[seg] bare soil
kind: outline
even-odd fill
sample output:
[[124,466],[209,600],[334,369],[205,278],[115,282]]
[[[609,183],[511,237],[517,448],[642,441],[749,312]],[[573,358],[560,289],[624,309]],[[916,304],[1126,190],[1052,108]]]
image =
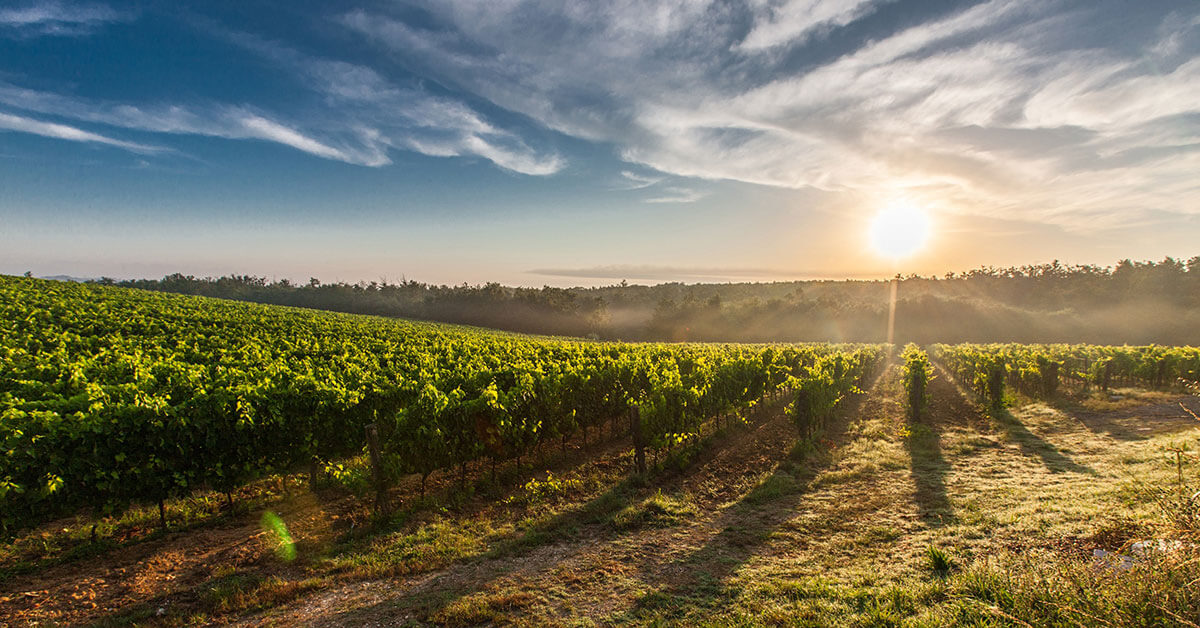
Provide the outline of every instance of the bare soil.
[[[781,599],[779,589],[816,581],[895,583],[921,572],[923,552],[930,545],[950,547],[961,561],[993,552],[1042,550],[1075,555],[1125,542],[1143,531],[1139,523],[1097,525],[1129,474],[1153,468],[1158,438],[1193,433],[1198,424],[1178,408],[1180,403],[1200,413],[1200,399],[1131,390],[1119,403],[1074,400],[1032,405],[992,418],[942,370],[931,384],[929,413],[914,425],[906,420],[897,364],[891,364],[865,394],[849,400],[823,438],[797,456],[795,433],[780,402],[764,404],[744,428],[728,430],[701,447],[684,469],[660,471],[647,486],[631,485],[611,507],[604,492],[560,506],[559,516],[538,525],[544,541],[519,526],[496,525],[500,532],[481,541],[486,547],[433,568],[377,576],[328,569],[321,560],[354,539],[371,540],[369,503],[343,494],[299,492],[265,505],[285,519],[302,557],[291,563],[275,558],[272,538],[259,525],[262,508],[176,532],[125,531],[112,550],[6,578],[0,585],[0,626],[123,624],[155,625],[344,626],[616,623],[726,613],[731,605],[769,609]],[[561,474],[587,467],[603,478],[620,477],[630,465],[627,440],[609,438],[584,448],[575,442],[540,467]],[[511,472],[504,489],[458,501],[441,516],[455,523],[510,518],[520,507],[499,505],[533,474]],[[670,521],[626,528],[614,526],[609,508],[650,508],[660,498],[687,505],[683,515]],[[221,587],[249,579],[259,598],[227,606]],[[451,495],[460,481],[455,473],[430,478],[431,495]],[[418,501],[417,479],[410,479],[390,496],[403,507]],[[479,483],[491,472],[487,465],[472,469],[467,484]],[[416,512],[413,528],[428,515]],[[52,525],[34,534],[54,534]]]

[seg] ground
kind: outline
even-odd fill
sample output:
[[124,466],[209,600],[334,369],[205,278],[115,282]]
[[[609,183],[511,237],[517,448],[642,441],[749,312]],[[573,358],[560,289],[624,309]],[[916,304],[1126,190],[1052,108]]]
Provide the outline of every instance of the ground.
[[[619,436],[576,442],[520,469],[504,468],[494,484],[487,468],[473,470],[463,491],[457,477],[432,477],[428,498],[421,500],[415,478],[392,493],[398,512],[389,518],[371,517],[369,502],[333,488],[310,492],[299,478],[273,479],[242,492],[231,512],[217,495],[173,503],[173,530],[152,531],[157,512],[138,511],[101,526],[98,542],[89,541],[90,521],[82,516],[25,535],[0,553],[0,625],[189,625],[296,626],[681,624],[686,625],[940,625],[971,616],[1021,626],[1002,603],[959,592],[990,565],[1089,560],[1093,549],[1119,550],[1125,542],[1150,533],[1158,515],[1146,489],[1170,485],[1175,475],[1167,447],[1200,439],[1198,425],[1178,404],[1200,411],[1200,398],[1124,389],[1114,396],[1065,394],[1051,404],[1019,400],[1008,410],[988,414],[942,370],[931,384],[929,410],[914,421],[907,417],[897,364],[888,364],[865,393],[846,399],[837,419],[816,442],[798,443],[780,400],[762,404],[741,424],[724,428],[645,478],[630,477],[629,443]],[[289,561],[276,554],[277,540],[260,521],[266,509],[279,514],[296,542],[297,557]],[[1103,625],[1105,620],[1079,615],[1077,623]]]

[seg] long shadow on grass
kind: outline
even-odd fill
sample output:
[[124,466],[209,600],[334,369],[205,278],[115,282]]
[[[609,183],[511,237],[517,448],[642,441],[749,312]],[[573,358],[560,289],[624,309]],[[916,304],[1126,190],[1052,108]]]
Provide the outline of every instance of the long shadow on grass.
[[911,463],[910,471],[915,485],[915,499],[922,521],[927,525],[937,527],[953,522],[955,517],[947,493],[945,479],[952,466],[943,456],[942,443],[943,430],[949,426],[977,426],[985,422],[980,415],[978,409],[967,400],[959,389],[942,372],[930,382],[928,407],[920,418],[909,426],[911,432],[906,443]]
[[[454,559],[455,564],[476,562],[477,568],[459,574],[444,573],[428,585],[406,592],[373,605],[347,611],[323,619],[314,625],[355,625],[371,618],[401,612],[405,615],[432,619],[471,595],[486,590],[495,583],[526,565],[519,561],[502,562],[497,559],[529,555],[543,548],[560,545],[553,549],[553,562],[561,563],[590,548],[595,542],[608,541],[648,526],[671,525],[677,522],[665,521],[681,516],[664,508],[659,495],[675,488],[685,475],[666,472],[649,480],[640,476],[630,476],[581,506],[575,507],[496,542],[486,551]],[[760,418],[748,428],[735,426],[707,436],[697,447],[697,456],[716,455],[741,437],[749,437],[766,423]],[[488,608],[470,609],[473,618],[458,616],[456,621],[471,623],[489,623]],[[767,406],[766,412],[779,412],[779,408]],[[547,564],[534,564],[535,569],[546,568]],[[573,544],[569,549],[560,544]]]
[[1200,413],[1200,399],[1187,395],[1174,400],[1108,410],[1089,409],[1074,399],[1060,397],[1048,402],[1050,406],[1097,434],[1105,434],[1116,440],[1127,441],[1145,440],[1161,434],[1177,432],[1194,428],[1199,425],[1178,406],[1182,404],[1193,412]]
[[[765,549],[776,530],[799,514],[798,508],[809,493],[810,481],[827,462],[817,462],[813,456],[808,456],[807,468],[785,461],[771,474],[721,515],[722,529],[700,548],[656,572],[668,574],[665,586],[642,596],[626,614],[617,619],[616,623],[652,620],[683,621],[692,612],[718,612],[724,604],[739,592],[727,582],[732,575]],[[860,395],[844,408],[826,431],[823,441],[837,441],[844,435],[853,418],[858,415],[866,396]],[[804,457],[815,450],[810,443],[800,443],[789,457]],[[872,392],[878,394],[880,383],[889,371],[886,367],[872,385]]]
[[1068,472],[1095,475],[1097,471],[1085,465],[1078,464],[1052,444],[1031,431],[1016,417],[1006,409],[993,410],[992,415],[995,420],[1007,433],[1010,439],[1017,444],[1025,455],[1036,456],[1040,458],[1047,469],[1053,473],[1059,473]]
[[[1095,475],[1097,471],[1085,465],[1078,464],[1052,444],[1031,431],[1016,417],[1005,408],[995,408],[988,411],[997,426],[1004,430],[1010,440],[1016,443],[1025,455],[1038,457],[1049,471],[1053,473],[1071,472]],[[979,411],[967,401],[967,395],[958,384],[953,383],[953,377],[944,369],[938,366],[939,380],[944,380],[953,388],[955,405],[961,407],[955,413],[968,417],[970,412],[978,415]]]
[[[488,590],[492,584],[515,572],[523,566],[519,561],[507,561],[503,559],[531,555],[540,549],[562,543],[573,542],[578,546],[553,552],[553,562],[565,561],[587,548],[580,540],[591,537],[598,541],[615,535],[605,524],[637,500],[643,491],[641,478],[631,477],[580,507],[572,509],[494,543],[490,549],[450,560],[443,571],[421,586],[397,581],[396,586],[405,591],[374,604],[344,611],[310,622],[311,626],[333,626],[364,625],[395,614],[436,622],[438,615],[456,603],[475,593]],[[456,623],[470,625],[491,623],[487,608],[474,609],[474,619],[459,617]],[[543,568],[548,564],[530,563]]]
[[641,597],[623,620],[658,618],[679,619],[689,611],[717,611],[726,600],[737,595],[726,582],[732,574],[761,552],[777,529],[798,514],[797,509],[808,492],[809,482],[783,469],[778,469],[722,515],[723,528],[700,549],[676,561],[663,571],[674,574],[663,587]]
[[[604,523],[609,522],[646,492],[644,480],[637,475],[622,481],[601,495],[584,504],[494,543],[490,549],[464,555],[453,555],[427,562],[424,557],[416,557],[414,564],[399,563],[370,577],[396,577],[396,587],[410,589],[379,603],[336,613],[330,616],[305,619],[305,626],[352,626],[378,622],[380,617],[396,613],[430,617],[459,599],[486,588],[488,584],[515,570],[513,565],[489,566],[488,561],[530,553],[538,548],[585,535],[603,537],[613,531]],[[93,624],[98,628],[125,626],[153,617],[159,607],[169,608],[174,613],[177,607],[192,612],[222,613],[223,596],[238,599],[267,581],[254,567],[230,576],[214,576],[193,587],[170,592],[130,606],[111,616],[101,618]],[[268,587],[261,601],[253,600],[235,613],[253,613],[291,602],[319,587],[339,585],[337,581],[295,578],[287,582]],[[445,577],[453,567],[474,563],[478,568],[466,570],[465,578]],[[424,587],[411,585],[439,569],[447,570]],[[555,560],[564,560],[568,555],[555,554]],[[368,536],[361,540],[367,544],[376,537]],[[402,579],[408,577],[415,579],[406,583]],[[425,545],[437,545],[426,539]]]
[[911,460],[911,473],[915,486],[915,498],[922,521],[928,526],[937,527],[953,522],[954,516],[947,494],[945,478],[951,467],[942,454],[940,429],[934,424],[916,423],[910,427],[911,433],[908,438],[906,444]]

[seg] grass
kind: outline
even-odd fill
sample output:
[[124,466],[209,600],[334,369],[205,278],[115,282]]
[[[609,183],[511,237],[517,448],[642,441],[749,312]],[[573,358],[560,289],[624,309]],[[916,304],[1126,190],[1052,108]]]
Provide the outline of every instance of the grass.
[[430,618],[436,623],[447,626],[474,626],[482,624],[501,622],[512,616],[525,613],[534,605],[540,603],[540,596],[527,591],[517,590],[491,589],[456,600]]
[[1160,626],[1194,624],[1200,611],[1200,592],[1195,585],[1200,575],[1200,565],[1193,554],[1150,556],[1127,571],[1097,566],[1093,561],[1081,559],[1049,559],[1009,556],[990,562],[978,562],[948,582],[950,601],[932,615],[943,618],[955,618],[960,622],[982,621],[988,617],[1013,617],[1032,625],[1063,625]]
[[278,577],[265,577],[259,574],[233,570],[219,569],[212,579],[190,592],[196,598],[185,605],[180,604],[178,597],[160,597],[89,624],[93,628],[114,628],[128,626],[191,626],[212,625],[214,618],[231,614],[267,610],[293,601],[320,588],[326,583],[318,578],[301,579],[297,580]]
[[616,512],[610,520],[612,527],[621,531],[627,531],[645,527],[669,527],[681,524],[690,517],[697,514],[697,508],[689,501],[687,496],[678,496],[666,495],[660,490],[638,503],[631,504]]
[[328,556],[318,559],[317,568],[321,571],[357,579],[402,575],[425,572],[443,567],[457,559],[479,555],[487,549],[487,540],[512,530],[512,523],[488,519],[460,521],[446,515],[436,514],[422,520],[403,524],[396,531],[386,531],[351,540],[330,548]]
[[[649,479],[628,475],[627,451],[577,466],[561,465],[452,501],[411,503],[384,520],[331,534],[324,544],[298,538],[299,559],[216,571],[162,618],[157,617],[158,597],[109,620],[109,625],[177,625],[219,623],[240,617],[264,623],[491,625],[673,625],[704,626],[1181,625],[1200,621],[1200,564],[1194,550],[1147,557],[1126,572],[1095,566],[1090,550],[1120,551],[1131,541],[1175,533],[1159,499],[1178,474],[1169,447],[1198,441],[1195,427],[1159,416],[1152,431],[1140,431],[1145,403],[1166,403],[1157,393],[1134,393],[1143,406],[1102,400],[1065,404],[1030,403],[988,417],[971,413],[972,405],[941,376],[932,382],[930,410],[915,424],[906,418],[902,383],[894,367],[818,441],[796,448],[785,421],[750,423],[697,448],[682,471],[665,468]],[[307,595],[345,587],[339,604],[305,611]],[[1196,461],[1184,473],[1197,478]]]
[[[1021,408],[982,426],[953,423],[890,430],[886,413],[859,416],[829,468],[821,471],[790,519],[784,521],[752,558],[724,579],[709,601],[643,607],[635,622],[707,625],[1023,625],[1104,625],[1114,617],[1113,625],[1172,625],[1196,620],[1196,555],[1147,565],[1124,577],[1095,572],[1091,565],[1089,543],[1117,550],[1125,541],[1158,531],[1154,502],[1138,486],[1169,484],[1172,470],[1163,453],[1180,432],[1124,441],[1067,412],[1036,405]],[[940,485],[954,520],[935,522],[919,518],[922,491]],[[897,470],[906,450],[912,461]],[[934,449],[942,461],[930,461]],[[1194,440],[1195,430],[1181,432]]]
[[169,527],[161,528],[157,506],[142,505],[134,506],[115,516],[93,517],[85,513],[51,522],[36,529],[23,531],[0,545],[0,577],[9,577],[33,572],[103,554],[114,549],[160,538],[165,535],[221,524],[283,500],[289,491],[296,491],[305,481],[299,476],[272,476],[238,489],[234,495],[233,510],[229,508],[226,495],[213,491],[200,491],[188,497],[168,500],[165,505]]
[[927,545],[925,552],[930,570],[936,575],[940,577],[944,577],[949,574],[954,565],[954,561],[946,551],[934,545]]

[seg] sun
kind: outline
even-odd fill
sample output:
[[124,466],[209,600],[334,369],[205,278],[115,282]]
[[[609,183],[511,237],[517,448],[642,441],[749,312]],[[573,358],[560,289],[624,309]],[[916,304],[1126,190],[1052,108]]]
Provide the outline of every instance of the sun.
[[872,219],[869,230],[869,238],[872,249],[880,256],[896,260],[909,257],[922,249],[929,240],[931,229],[931,222],[927,213],[922,209],[907,203],[898,203],[887,206]]

